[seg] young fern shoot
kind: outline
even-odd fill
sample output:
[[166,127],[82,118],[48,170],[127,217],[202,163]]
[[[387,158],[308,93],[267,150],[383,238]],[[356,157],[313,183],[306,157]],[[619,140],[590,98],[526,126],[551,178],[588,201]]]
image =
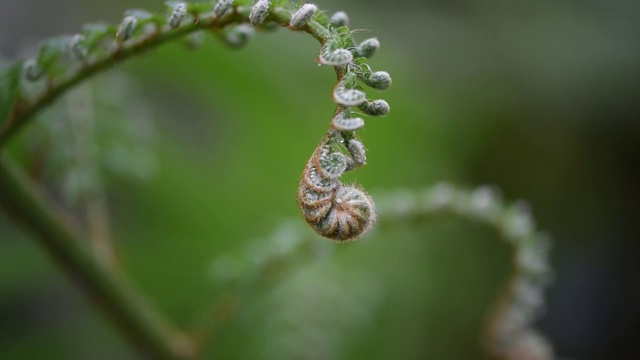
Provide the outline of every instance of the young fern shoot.
[[[337,12],[328,18],[313,4],[294,6],[284,1],[217,0],[213,3],[167,2],[169,15],[153,14],[142,10],[128,11],[119,25],[91,24],[74,36],[56,38],[44,43],[38,56],[16,64],[0,78],[0,148],[37,113],[70,89],[99,72],[162,44],[184,37],[194,36],[194,43],[200,43],[198,36],[209,30],[231,47],[241,47],[251,39],[256,29],[266,30],[277,26],[308,33],[320,42],[319,64],[334,67],[338,80],[331,94],[336,106],[327,131],[304,168],[297,192],[297,202],[307,223],[320,235],[339,242],[358,239],[372,229],[378,217],[373,199],[361,186],[343,184],[340,178],[345,173],[365,165],[367,161],[365,147],[356,132],[365,126],[364,116],[386,116],[391,108],[384,99],[369,99],[363,85],[384,91],[393,84],[388,71],[372,71],[367,61],[380,49],[378,38],[367,39],[358,44],[354,39],[346,12]],[[528,214],[521,206],[504,207],[488,190],[482,189],[470,193],[440,186],[429,192],[428,203],[412,208],[401,195],[393,211],[381,200],[380,214],[392,218],[423,218],[440,213],[448,213],[481,221],[494,228],[514,246],[516,274],[512,285],[491,324],[487,348],[499,358],[522,359],[521,354],[536,353],[540,359],[553,358],[552,348],[531,327],[543,304],[542,291],[548,282],[547,248],[536,231]],[[41,242],[72,276],[79,275],[98,304],[108,310],[133,341],[149,352],[150,358],[186,359],[197,355],[196,345],[174,346],[186,335],[172,331],[156,321],[157,317],[125,289],[80,246],[79,237],[53,216],[55,212],[43,206],[6,165],[0,162],[0,205],[13,212],[41,238]],[[46,84],[36,96],[21,93],[20,79],[32,82],[42,81]],[[76,61],[71,67],[57,61],[64,53]]]
[[[298,191],[298,201],[307,222],[317,233],[328,238],[339,241],[351,240],[359,237],[371,229],[376,220],[375,206],[371,197],[362,189],[356,186],[344,186],[338,178],[346,171],[364,165],[366,160],[363,144],[355,139],[343,140],[339,131],[330,129],[325,139],[316,150],[305,167]],[[350,155],[345,155],[337,148],[345,143]]]
[[[343,12],[338,12],[331,17],[332,21],[329,26],[330,34],[322,48],[319,57],[320,64],[336,67],[339,80],[333,92],[333,99],[338,105],[330,124],[330,128],[312,155],[305,168],[299,185],[298,202],[306,221],[318,234],[336,241],[345,241],[357,239],[366,234],[375,224],[377,218],[374,201],[361,187],[354,185],[344,185],[339,178],[345,172],[366,164],[365,146],[359,141],[355,131],[364,127],[365,123],[361,117],[352,117],[353,109],[360,109],[364,115],[377,116],[385,116],[390,110],[389,104],[383,100],[369,100],[358,80],[374,89],[385,90],[391,85],[391,77],[387,72],[381,71],[373,73],[367,63],[367,57],[371,56],[379,46],[379,41],[366,40],[363,44],[367,51],[363,51],[353,38],[352,33],[346,26],[339,26],[348,22],[348,16]],[[291,19],[304,18],[312,6],[304,5]]]

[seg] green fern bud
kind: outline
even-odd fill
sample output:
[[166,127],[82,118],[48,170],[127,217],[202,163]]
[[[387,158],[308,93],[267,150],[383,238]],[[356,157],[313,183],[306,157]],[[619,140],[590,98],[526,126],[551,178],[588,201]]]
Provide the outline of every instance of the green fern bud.
[[456,189],[450,183],[446,182],[440,182],[433,187],[428,195],[426,203],[426,207],[429,209],[442,209],[446,208],[452,204],[456,196]]
[[72,36],[69,42],[69,53],[71,57],[79,61],[83,61],[87,57],[88,53],[88,49],[84,45],[85,40],[85,36],[81,34],[77,34]]
[[[320,52],[319,61],[321,64],[333,66],[343,66],[347,65],[353,61],[353,54],[347,48],[350,41],[350,34],[346,28],[340,28],[338,31],[331,33],[322,47]],[[342,31],[348,32],[346,34]]]
[[347,106],[357,106],[361,104],[366,101],[366,94],[362,91],[352,88],[355,86],[356,76],[351,73],[347,73],[343,78],[337,85],[334,90],[333,95],[335,101],[339,104]]
[[318,160],[320,167],[317,169],[321,171],[323,176],[328,178],[335,179],[339,177],[346,171],[348,163],[347,157],[344,154],[337,152],[330,153],[329,147],[323,148],[320,156]]
[[35,59],[29,59],[24,62],[23,67],[23,71],[25,79],[29,81],[36,81],[40,79],[44,73],[44,71],[40,65],[39,65]]
[[390,110],[389,104],[385,100],[380,99],[372,101],[366,101],[359,105],[359,109],[363,111],[365,114],[373,116],[384,116],[388,114]]
[[366,94],[360,90],[354,89],[347,89],[341,86],[337,86],[333,94],[334,100],[339,104],[347,106],[357,106],[361,104],[366,101]]
[[171,28],[177,28],[181,23],[183,21],[187,14],[187,4],[183,2],[180,2],[175,5],[171,14],[168,20],[168,23]]
[[293,29],[299,29],[307,24],[312,17],[316,14],[317,8],[314,4],[306,4],[301,7],[292,15],[290,23],[290,27]]
[[472,191],[469,198],[469,207],[475,217],[489,221],[497,221],[501,215],[501,197],[499,191],[490,186],[480,186]]
[[130,38],[135,30],[138,23],[138,19],[134,16],[130,15],[123,18],[118,31],[116,37],[121,40],[126,40]]
[[356,49],[356,51],[359,57],[363,57],[368,58],[372,57],[380,47],[380,43],[377,38],[370,38],[360,43]]
[[347,148],[351,155],[355,163],[359,165],[364,165],[366,162],[366,152],[364,146],[360,141],[353,139],[349,140]]
[[345,49],[337,49],[330,52],[326,51],[322,51],[319,57],[320,63],[324,65],[335,66],[343,66],[349,64],[353,59],[353,55],[349,50]]
[[347,14],[343,11],[338,11],[331,16],[330,20],[330,24],[337,28],[344,26],[349,26],[349,18]]
[[234,48],[240,48],[246,45],[249,41],[254,35],[255,31],[250,25],[246,24],[241,24],[234,27],[227,31],[224,38],[225,42],[230,46]]
[[388,73],[384,71],[379,71],[372,73],[369,77],[365,79],[365,83],[370,86],[376,89],[380,90],[384,90],[390,87],[392,83],[392,79]]
[[250,24],[254,26],[262,23],[266,18],[268,16],[270,4],[271,4],[269,0],[258,0],[252,8],[249,16]]
[[345,111],[339,113],[332,119],[331,126],[334,129],[338,131],[354,131],[364,127],[365,124],[363,119],[359,118],[350,118],[347,112]]
[[523,200],[519,200],[512,205],[504,219],[504,231],[506,235],[510,240],[515,242],[520,240],[530,234],[535,230],[535,221],[531,213],[531,208],[529,204]]
[[231,7],[233,4],[233,0],[220,0],[215,6],[213,10],[215,18],[216,17],[220,17],[224,15]]

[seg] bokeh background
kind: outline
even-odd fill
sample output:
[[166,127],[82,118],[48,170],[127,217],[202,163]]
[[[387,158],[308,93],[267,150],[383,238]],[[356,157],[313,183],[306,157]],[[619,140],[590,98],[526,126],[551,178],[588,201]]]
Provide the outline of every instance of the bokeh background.
[[[361,135],[368,149],[369,165],[349,176],[373,192],[400,189],[417,189],[444,180],[463,185],[493,184],[500,187],[506,199],[528,199],[540,226],[553,234],[555,281],[549,292],[547,312],[537,327],[552,340],[559,357],[575,359],[640,359],[640,275],[638,223],[640,196],[640,92],[639,1],[536,1],[348,1],[323,0],[317,4],[330,12],[344,9],[359,40],[377,35],[383,46],[370,65],[393,74],[394,85],[382,95],[393,109],[386,118],[370,119]],[[101,183],[107,195],[113,237],[121,266],[154,304],[182,326],[192,325],[220,294],[213,265],[222,253],[242,257],[248,244],[267,237],[288,219],[300,220],[294,194],[301,170],[325,130],[333,110],[330,93],[336,79],[331,69],[317,66],[318,44],[307,36],[281,30],[270,34],[260,33],[242,51],[231,51],[209,36],[200,50],[190,51],[179,44],[166,45],[93,80],[98,122],[143,121],[142,129],[126,140],[149,149],[135,167],[147,169],[136,176],[105,172]],[[237,319],[207,347],[207,356],[228,359],[320,358],[343,359],[483,359],[479,339],[483,320],[509,270],[508,250],[488,229],[461,221],[450,220],[380,231],[360,242],[334,246],[334,253],[319,260],[299,263],[276,284],[246,299]],[[0,359],[136,359],[131,348],[21,229],[0,214]],[[0,54],[6,61],[34,54],[34,45],[44,37],[78,31],[84,23],[105,20],[116,24],[128,7],[162,11],[162,1],[38,1],[2,0],[0,15]],[[27,168],[35,168],[28,152],[47,119],[54,122],[70,99],[63,99],[58,107],[42,114],[41,123],[26,128],[10,146]],[[62,169],[35,172],[57,198]]]

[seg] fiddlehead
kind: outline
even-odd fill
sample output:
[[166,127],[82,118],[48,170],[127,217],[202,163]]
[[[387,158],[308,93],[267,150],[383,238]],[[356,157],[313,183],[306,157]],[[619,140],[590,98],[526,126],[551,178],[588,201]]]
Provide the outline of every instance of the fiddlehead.
[[[364,234],[371,229],[376,220],[375,206],[370,196],[362,189],[356,186],[342,184],[339,178],[344,172],[364,164],[366,160],[363,145],[358,140],[341,138],[339,131],[331,130],[314,153],[304,169],[298,192],[298,201],[307,222],[318,234],[334,240],[343,241],[356,238]],[[346,147],[350,155],[346,155],[341,152],[340,147]]]
[[366,164],[365,146],[359,141],[355,132],[365,125],[363,118],[351,116],[354,108],[361,110],[364,115],[383,116],[390,112],[389,104],[383,100],[369,100],[359,84],[358,80],[375,89],[386,90],[391,84],[391,77],[384,71],[372,72],[365,59],[372,55],[379,46],[377,39],[370,39],[357,46],[350,31],[344,26],[336,28],[336,24],[346,24],[349,18],[343,13],[336,13],[331,19],[331,33],[321,50],[319,60],[321,64],[336,66],[339,80],[333,92],[333,99],[338,105],[327,133],[313,153],[304,170],[300,181],[297,199],[306,221],[318,234],[336,241],[344,241],[356,239],[367,233],[377,220],[375,205],[371,197],[360,187],[353,185],[344,185],[339,178],[345,172]]

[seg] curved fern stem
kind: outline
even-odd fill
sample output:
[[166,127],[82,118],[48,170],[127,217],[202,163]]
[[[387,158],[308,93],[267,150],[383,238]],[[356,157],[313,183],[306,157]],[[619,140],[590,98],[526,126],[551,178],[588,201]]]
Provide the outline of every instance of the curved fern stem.
[[[217,30],[225,28],[230,25],[249,22],[250,6],[242,6],[219,17],[212,14],[203,14],[194,22],[182,25],[178,28],[162,27],[153,32],[134,38],[129,41],[114,45],[112,50],[94,58],[90,58],[83,65],[61,79],[52,79],[45,90],[31,101],[19,97],[13,105],[7,119],[0,124],[0,149],[19,130],[24,127],[33,116],[45,108],[67,91],[89,78],[100,72],[116,66],[127,59],[133,58],[161,45],[174,41],[200,30]],[[323,45],[330,33],[327,28],[313,20],[296,29],[309,33]],[[282,8],[277,8],[272,11],[263,24],[276,24],[283,27],[288,27],[291,20],[291,12]]]
[[[549,241],[546,234],[538,230],[526,204],[521,201],[504,203],[496,189],[484,186],[471,190],[457,188],[444,183],[419,191],[402,191],[377,195],[377,208],[381,230],[398,226],[425,224],[444,217],[451,217],[479,223],[489,227],[512,248],[512,268],[509,281],[488,319],[484,336],[484,345],[487,352],[492,358],[502,360],[518,360],[525,359],[548,360],[555,358],[551,343],[533,328],[533,324],[545,309],[544,291],[552,276],[552,270],[549,261]],[[321,245],[303,229],[286,223],[283,228],[278,229],[268,242],[261,238],[262,252],[257,254],[253,245],[247,257],[260,258],[255,266],[243,269],[237,265],[238,261],[229,255],[221,256],[214,264],[215,276],[227,285],[227,292],[215,306],[207,322],[216,331],[221,330],[237,311],[243,295],[254,292],[265,278],[273,282],[296,266],[309,250]],[[320,251],[316,249],[312,254],[325,254],[331,248]]]
[[511,248],[512,260],[512,268],[509,281],[488,319],[483,340],[487,353],[496,359],[505,360],[531,359],[548,360],[555,358],[551,344],[539,333],[533,329],[533,324],[545,311],[544,290],[549,284],[553,275],[549,260],[550,240],[547,234],[538,230],[528,205],[522,200],[506,204],[496,189],[486,186],[479,187],[473,190],[459,189],[447,183],[442,183],[418,193],[403,191],[378,198],[381,226],[391,226],[408,222],[421,223],[428,222],[437,217],[454,217],[477,222],[489,227]]

